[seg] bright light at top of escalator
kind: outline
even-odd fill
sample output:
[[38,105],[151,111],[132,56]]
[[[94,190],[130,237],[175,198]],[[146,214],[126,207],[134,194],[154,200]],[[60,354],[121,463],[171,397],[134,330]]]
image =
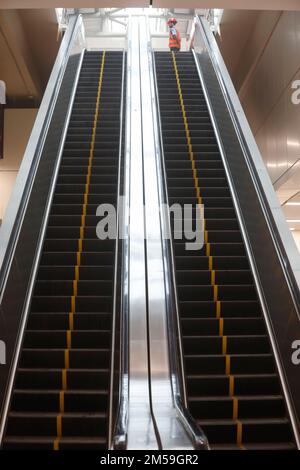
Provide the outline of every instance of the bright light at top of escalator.
[[287,141],[287,145],[290,147],[297,147],[297,149],[300,145],[299,141],[296,141],[288,139]]
[[57,18],[57,22],[60,24],[62,22],[64,10],[63,8],[55,8]]

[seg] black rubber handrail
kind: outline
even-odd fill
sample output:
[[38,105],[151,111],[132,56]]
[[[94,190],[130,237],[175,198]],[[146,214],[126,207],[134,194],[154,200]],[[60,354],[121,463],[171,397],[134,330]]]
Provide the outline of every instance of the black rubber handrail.
[[[123,151],[123,127],[124,105],[124,94],[126,53],[124,49],[122,63],[122,80],[121,93],[120,116],[119,158],[117,190],[118,199],[117,206],[117,225],[116,234],[115,257],[114,297],[113,316],[112,346],[111,357],[110,401],[109,434],[109,448],[114,447],[126,449],[127,435],[128,399],[128,385],[126,386],[128,378],[128,344],[129,342],[127,325],[128,321],[128,313],[127,298],[125,286],[125,280],[128,279],[128,266],[124,258],[125,254],[125,246],[126,240],[121,237],[122,233],[127,229],[120,225],[120,220],[124,223],[123,216],[120,217],[120,211],[124,210],[121,205],[122,195],[121,186],[124,170],[122,175],[122,163],[124,158]],[[116,354],[120,354],[115,368]],[[115,396],[117,392],[117,405],[114,404]],[[116,375],[119,379],[116,385]]]

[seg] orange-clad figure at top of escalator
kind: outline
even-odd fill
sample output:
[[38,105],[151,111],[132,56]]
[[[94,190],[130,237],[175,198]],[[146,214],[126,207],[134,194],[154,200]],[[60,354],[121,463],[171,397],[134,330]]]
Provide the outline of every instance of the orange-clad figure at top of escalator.
[[170,18],[167,23],[169,27],[169,47],[171,51],[180,51],[181,45],[181,41],[180,32],[174,26],[178,23],[177,22],[176,18]]

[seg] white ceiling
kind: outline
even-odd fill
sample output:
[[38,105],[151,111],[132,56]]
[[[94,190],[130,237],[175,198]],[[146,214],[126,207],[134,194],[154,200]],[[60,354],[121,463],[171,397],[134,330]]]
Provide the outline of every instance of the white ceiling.
[[[300,0],[209,0],[153,0],[153,7],[160,8],[209,8],[259,10],[300,10]],[[145,7],[150,5],[150,1],[142,0],[53,0],[21,0],[0,0],[0,9],[48,8],[63,7],[68,8],[99,7]]]

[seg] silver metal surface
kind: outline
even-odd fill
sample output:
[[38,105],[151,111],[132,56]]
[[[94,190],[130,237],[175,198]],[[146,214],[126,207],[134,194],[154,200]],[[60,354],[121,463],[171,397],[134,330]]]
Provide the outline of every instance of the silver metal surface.
[[129,247],[129,375],[128,449],[157,449],[158,447],[151,411],[148,366],[148,342],[146,290],[146,274],[145,270],[146,262],[145,244],[143,166],[143,138],[142,134],[141,83],[144,79],[141,75],[139,46],[140,40],[139,20],[132,19],[129,28],[129,35],[130,47],[128,51],[128,65],[127,86],[130,93],[130,115],[126,121],[126,127],[130,125],[130,136],[126,143],[126,153],[130,151],[130,216]]
[[[299,429],[294,407],[291,401],[291,397],[286,375],[283,369],[273,328],[270,319],[270,315],[261,283],[246,227],[244,217],[241,210],[231,172],[228,166],[228,162],[214,111],[201,68],[198,54],[204,53],[208,53],[212,61],[216,61],[215,70],[222,89],[225,95],[230,102],[227,101],[229,112],[231,105],[236,113],[231,115],[233,123],[238,120],[239,129],[236,128],[237,135],[241,131],[246,142],[254,165],[261,180],[262,187],[264,188],[266,198],[269,203],[279,234],[283,237],[284,245],[287,250],[287,255],[291,257],[293,250],[293,244],[289,245],[290,235],[286,237],[288,231],[285,224],[279,223],[282,212],[275,196],[274,190],[270,180],[253,136],[228,73],[225,65],[207,24],[206,20],[197,18],[196,29],[196,35],[198,35],[198,44],[193,52],[196,65],[203,90],[224,166],[240,227],[246,250],[266,324],[271,344],[282,386],[294,434],[295,439],[298,449],[300,448]],[[293,266],[297,268],[299,260],[297,258]],[[242,149],[244,143],[240,142]],[[273,236],[274,243],[276,247],[276,244]],[[269,227],[271,233],[273,230]]]
[[[31,299],[33,293],[36,275],[37,273],[49,216],[57,179],[65,141],[79,78],[84,54],[84,50],[82,50],[74,82],[72,88],[71,96],[67,113],[60,141],[60,146],[55,168],[53,174],[51,188],[49,193],[44,215],[41,225],[40,235],[36,249],[36,254],[33,265],[27,292],[24,301],[23,313],[18,331],[18,335],[13,358],[9,373],[8,383],[6,389],[4,404],[2,408],[0,427],[0,448],[3,441],[7,416],[9,409],[18,362],[27,322]],[[66,55],[65,60],[68,61],[73,53],[78,53],[78,46],[77,41],[81,42],[81,20],[77,18],[73,28],[72,24],[72,35],[68,37],[68,42],[69,50],[65,51]],[[27,148],[27,157],[29,160],[30,148]],[[49,106],[53,106],[53,102],[48,102]],[[32,144],[35,136],[31,136]],[[34,144],[39,145],[38,139]],[[57,72],[61,73],[62,71],[58,69]],[[20,190],[19,186],[16,192]],[[64,65],[62,61],[61,67]],[[25,178],[25,171],[23,168],[24,174]]]

